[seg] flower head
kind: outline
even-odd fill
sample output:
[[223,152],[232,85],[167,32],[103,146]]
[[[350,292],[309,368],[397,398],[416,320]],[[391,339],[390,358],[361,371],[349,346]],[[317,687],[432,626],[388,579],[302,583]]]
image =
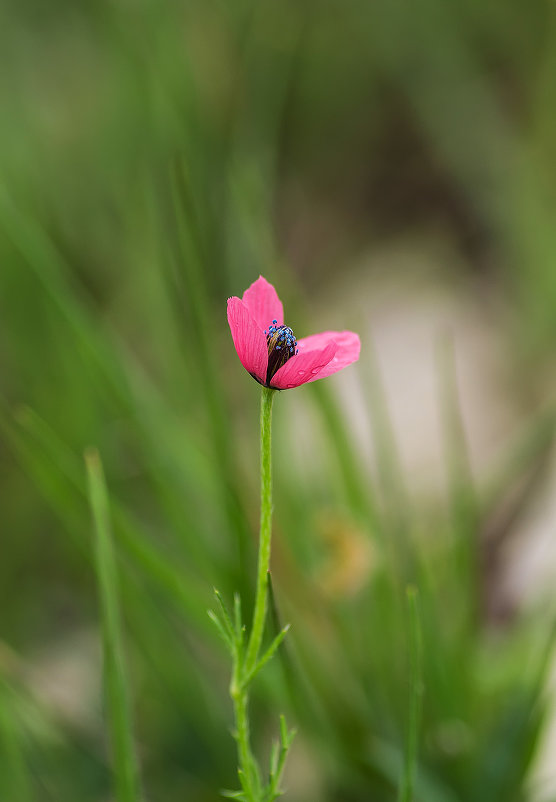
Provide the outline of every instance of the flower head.
[[335,373],[358,359],[360,351],[360,341],[358,335],[349,331],[327,331],[297,340],[291,328],[285,325],[282,304],[273,286],[261,276],[244,292],[242,299],[234,297],[228,299],[228,319],[235,348],[241,363],[257,382],[267,387],[280,390],[293,388]]

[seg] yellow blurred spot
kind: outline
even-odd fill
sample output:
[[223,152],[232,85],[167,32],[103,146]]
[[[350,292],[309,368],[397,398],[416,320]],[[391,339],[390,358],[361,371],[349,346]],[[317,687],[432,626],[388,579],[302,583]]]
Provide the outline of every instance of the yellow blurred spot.
[[373,549],[368,537],[351,522],[336,516],[324,516],[317,524],[317,532],[322,538],[327,548],[327,554],[316,578],[316,583],[324,594],[332,598],[339,598],[353,596],[366,584],[375,562],[373,553]]

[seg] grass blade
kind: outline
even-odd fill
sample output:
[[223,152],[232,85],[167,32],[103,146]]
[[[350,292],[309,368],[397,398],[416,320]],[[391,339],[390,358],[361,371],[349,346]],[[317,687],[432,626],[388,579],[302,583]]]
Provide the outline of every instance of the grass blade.
[[110,527],[108,501],[102,465],[97,450],[91,449],[85,453],[90,504],[95,527],[95,565],[99,589],[104,653],[104,665],[107,700],[107,712],[111,734],[117,802],[139,802],[140,797],[138,769],[132,739],[131,711],[128,697],[121,622],[118,598],[118,578]]
[[339,473],[344,484],[346,496],[351,508],[355,512],[364,520],[368,520],[373,533],[379,530],[379,520],[373,490],[365,478],[365,473],[362,468],[343,415],[337,402],[329,388],[313,385],[312,393],[324,421],[327,434],[339,467]]
[[12,710],[11,699],[11,689],[6,681],[0,675],[0,754],[2,770],[0,777],[0,795],[2,799],[16,799],[22,802],[31,802],[33,797],[29,775],[24,756],[19,724],[16,720]]
[[408,587],[407,592],[407,599],[409,615],[409,645],[410,667],[410,690],[408,731],[403,774],[398,793],[398,802],[412,802],[413,798],[417,759],[418,737],[421,719],[423,684],[422,635],[418,592],[415,587]]

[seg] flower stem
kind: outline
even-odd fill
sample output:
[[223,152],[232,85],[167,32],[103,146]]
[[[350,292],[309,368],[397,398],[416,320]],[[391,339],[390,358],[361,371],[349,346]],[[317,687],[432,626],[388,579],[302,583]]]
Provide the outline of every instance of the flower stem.
[[289,625],[281,629],[261,656],[261,652],[267,608],[268,576],[271,548],[272,502],[271,449],[271,420],[274,389],[263,387],[260,416],[261,468],[261,498],[259,546],[256,593],[252,625],[248,641],[244,647],[245,628],[242,623],[240,597],[236,593],[233,618],[227,611],[219,594],[215,591],[222,613],[220,617],[210,610],[209,615],[216,625],[232,656],[233,670],[229,689],[233,704],[235,717],[235,736],[238,754],[238,774],[241,785],[241,791],[222,791],[223,795],[244,802],[271,802],[281,795],[280,785],[286,757],[296,730],[288,731],[284,716],[280,720],[280,740],[274,744],[271,756],[268,780],[263,782],[260,768],[251,749],[248,709],[249,694],[248,689],[253,678],[273,656],[289,629]]
[[272,491],[271,450],[271,432],[272,406],[275,390],[264,387],[262,389],[260,419],[260,438],[261,454],[260,458],[261,480],[261,498],[259,548],[256,595],[252,627],[245,662],[245,674],[249,673],[255,666],[260,649],[263,635],[267,604],[267,576],[269,568],[271,547]]
[[247,708],[248,704],[248,693],[246,688],[240,687],[236,692],[232,691],[232,697],[234,708],[236,727],[236,738],[238,751],[239,763],[244,779],[242,783],[247,799],[251,802],[258,802],[257,781],[254,775],[254,759],[251,751],[250,740],[250,732]]
[[260,422],[261,462],[261,503],[259,549],[256,595],[252,626],[246,653],[245,660],[241,662],[241,650],[236,653],[230,692],[233,701],[236,725],[236,736],[243,791],[246,799],[250,802],[260,802],[260,781],[251,749],[248,713],[248,692],[249,676],[257,664],[263,635],[267,602],[267,576],[270,558],[271,537],[272,495],[271,460],[271,421],[274,390],[263,387],[261,402]]

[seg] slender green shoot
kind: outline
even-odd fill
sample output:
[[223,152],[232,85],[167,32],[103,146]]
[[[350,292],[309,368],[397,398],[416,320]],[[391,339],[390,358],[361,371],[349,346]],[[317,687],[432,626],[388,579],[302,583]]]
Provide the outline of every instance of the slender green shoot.
[[398,802],[412,802],[417,763],[418,740],[421,718],[423,686],[422,630],[419,603],[419,596],[417,588],[410,586],[406,590],[409,619],[409,661],[410,667],[409,686],[410,690],[409,699],[409,715],[403,774],[399,788],[398,797]]
[[263,387],[261,401],[260,423],[261,431],[260,435],[261,461],[261,497],[260,520],[259,551],[255,607],[253,617],[253,622],[247,651],[245,668],[248,672],[252,670],[255,664],[262,640],[267,607],[267,578],[270,562],[271,537],[272,500],[271,440],[272,405],[275,391],[269,388]]
[[259,550],[256,593],[252,625],[248,641],[245,645],[245,627],[242,623],[241,602],[238,593],[234,599],[234,613],[230,615],[219,592],[215,589],[215,594],[220,610],[219,614],[209,609],[209,616],[216,626],[231,655],[233,666],[230,684],[230,692],[235,714],[235,736],[238,753],[238,775],[242,789],[238,791],[222,791],[223,796],[243,802],[271,802],[282,794],[280,785],[287,754],[295,733],[287,729],[285,719],[281,715],[280,740],[273,745],[267,784],[263,784],[259,767],[251,748],[251,742],[248,709],[248,687],[255,677],[274,655],[289,629],[288,624],[278,632],[266,650],[261,652],[268,602],[268,581],[271,546],[272,502],[271,446],[271,421],[274,390],[263,387],[262,393],[260,421],[261,429],[261,504]]
[[98,582],[104,657],[104,669],[108,723],[110,731],[116,796],[117,802],[138,802],[141,798],[138,768],[133,744],[131,712],[128,694],[129,683],[126,674],[122,630],[118,597],[118,577],[110,524],[108,498],[100,456],[95,449],[89,449],[85,454],[88,482],[88,490],[95,531],[95,568]]

